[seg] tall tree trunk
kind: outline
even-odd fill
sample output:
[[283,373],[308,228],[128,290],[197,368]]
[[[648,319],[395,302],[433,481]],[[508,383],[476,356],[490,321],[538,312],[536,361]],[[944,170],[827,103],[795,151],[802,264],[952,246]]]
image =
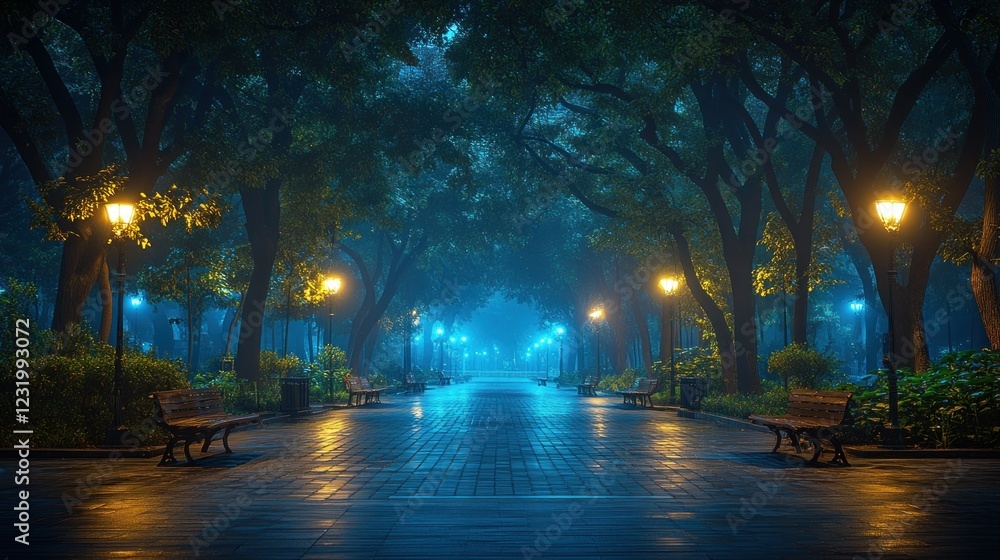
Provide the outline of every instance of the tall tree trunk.
[[[63,332],[68,324],[80,324],[86,302],[101,272],[102,267],[106,267],[105,257],[108,249],[106,241],[108,237],[107,228],[99,225],[100,216],[95,216],[83,221],[76,234],[71,234],[63,244],[60,266],[60,279],[55,299],[52,329]],[[107,298],[101,305],[110,308],[112,298]]]
[[732,331],[726,321],[724,313],[702,286],[695,270],[688,242],[683,233],[676,229],[670,232],[675,241],[678,252],[678,259],[684,273],[685,281],[695,301],[701,306],[713,328],[721,360],[724,392],[728,394],[737,393],[738,387],[737,354],[733,338]]
[[268,180],[263,189],[240,187],[241,200],[246,220],[245,227],[248,235],[253,265],[241,312],[241,324],[235,361],[237,377],[254,382],[259,379],[263,321],[268,291],[278,246],[280,209],[279,194],[282,181],[279,177]]
[[653,358],[651,336],[649,326],[649,320],[648,305],[638,296],[633,298],[633,307],[634,317],[639,337],[640,349],[642,360],[642,367],[648,377],[652,372]]

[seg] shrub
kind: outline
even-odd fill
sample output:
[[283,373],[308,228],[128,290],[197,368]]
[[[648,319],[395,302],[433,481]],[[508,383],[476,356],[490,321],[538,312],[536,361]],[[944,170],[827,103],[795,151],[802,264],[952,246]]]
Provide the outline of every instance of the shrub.
[[840,362],[830,353],[821,353],[803,344],[793,344],[771,354],[767,362],[769,372],[780,377],[786,391],[789,387],[818,388],[830,383],[840,370]]
[[[47,331],[36,334],[30,358],[30,427],[34,430],[32,444],[41,447],[84,447],[101,445],[112,422],[114,363],[114,347],[95,340],[89,330],[73,325],[63,334]],[[122,396],[125,407],[123,422],[126,427],[137,431],[137,436],[142,443],[157,443],[166,440],[160,429],[149,432],[142,425],[155,414],[152,402],[148,397],[152,392],[187,387],[185,372],[174,362],[158,358],[133,348],[124,348]],[[5,394],[13,395],[15,387],[14,368],[4,365],[0,383]],[[14,399],[0,399],[0,412],[6,419],[14,416]],[[0,437],[6,445],[13,444],[8,430]],[[5,355],[1,360],[11,365],[11,356]]]
[[763,392],[759,395],[739,394],[710,394],[701,400],[701,407],[703,411],[731,417],[745,419],[751,414],[764,415],[768,416],[784,414],[786,412],[789,393],[780,384],[763,380],[762,385]]
[[[708,394],[723,392],[723,386],[721,360],[714,346],[710,348],[694,348],[676,352],[675,357],[677,361],[675,367],[676,379],[683,377],[700,377],[708,379]],[[669,367],[666,367],[666,379],[669,384]]]
[[[947,355],[925,372],[917,374],[905,369],[898,373],[898,400],[900,423],[908,443],[926,447],[955,448],[961,447],[984,448],[1000,448],[1000,351],[966,351]],[[871,388],[853,388],[855,425],[846,433],[853,441],[872,443],[877,442],[888,415],[887,372],[880,372]],[[851,386],[844,385],[844,390],[852,390]]]
[[605,391],[621,391],[632,387],[639,372],[633,369],[629,368],[618,374],[609,374],[602,377],[599,382],[598,388]]

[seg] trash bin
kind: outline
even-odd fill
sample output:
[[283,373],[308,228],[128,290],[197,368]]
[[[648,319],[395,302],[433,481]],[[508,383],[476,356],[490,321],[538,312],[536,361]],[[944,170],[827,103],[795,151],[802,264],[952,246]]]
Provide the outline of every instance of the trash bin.
[[680,407],[696,411],[700,409],[700,401],[707,393],[707,379],[700,377],[680,377]]
[[297,412],[309,409],[309,378],[288,377],[280,379],[281,405],[281,412]]

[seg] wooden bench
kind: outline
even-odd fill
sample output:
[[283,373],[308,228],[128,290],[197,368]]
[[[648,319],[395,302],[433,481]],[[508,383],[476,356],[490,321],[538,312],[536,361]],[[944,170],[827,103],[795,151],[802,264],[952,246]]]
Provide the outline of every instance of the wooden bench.
[[181,390],[161,391],[151,394],[156,411],[155,422],[169,432],[171,437],[165,449],[159,465],[177,463],[172,450],[181,438],[185,441],[184,453],[189,465],[196,464],[188,449],[192,443],[204,440],[202,452],[207,452],[214,436],[220,431],[224,431],[222,440],[226,453],[232,453],[228,440],[230,432],[239,425],[254,423],[260,424],[260,418],[257,414],[231,415],[224,411],[222,393],[216,389],[179,389]]
[[801,452],[799,438],[800,434],[814,445],[814,453],[810,462],[815,463],[822,452],[822,440],[830,441],[834,448],[834,455],[830,462],[849,465],[836,432],[853,422],[849,409],[852,392],[830,391],[795,390],[790,394],[786,414],[774,417],[748,416],[751,421],[768,427],[776,435],[776,442],[772,452],[776,452],[780,446],[783,432],[797,452]]
[[537,380],[537,385],[540,386],[547,386],[547,381],[550,379],[547,377],[538,377]]
[[406,392],[425,392],[426,388],[426,383],[422,381],[417,382],[412,375],[407,375],[404,379],[404,388]]
[[653,408],[651,397],[657,390],[659,380],[645,378],[637,381],[636,387],[623,391],[616,391],[623,396],[623,404],[629,404],[636,405],[641,404],[644,408],[648,399],[649,403],[649,408]]
[[438,382],[439,386],[444,385],[451,385],[452,377],[443,375],[443,372],[438,372]]
[[577,385],[578,393],[584,395],[589,395],[593,396],[596,395],[596,390],[598,386],[599,379],[595,377],[586,377],[582,383]]
[[366,403],[372,402],[377,403],[381,403],[380,396],[381,398],[381,393],[387,389],[387,387],[381,387],[379,388],[373,387],[368,378],[361,378],[361,388],[368,393],[366,397]]

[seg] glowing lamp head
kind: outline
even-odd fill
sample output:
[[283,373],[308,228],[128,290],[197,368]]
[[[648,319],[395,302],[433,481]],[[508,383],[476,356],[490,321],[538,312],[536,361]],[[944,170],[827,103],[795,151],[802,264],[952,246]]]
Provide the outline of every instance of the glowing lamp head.
[[565,333],[565,329],[564,328],[560,326],[555,329],[555,331],[557,335],[561,335]]
[[439,336],[444,334],[444,332],[443,328],[437,328],[435,332]]
[[903,215],[906,207],[906,203],[898,200],[878,200],[875,204],[878,215],[887,231],[894,233],[899,231]]
[[600,320],[604,315],[604,311],[600,308],[592,310],[589,314],[590,319],[595,321]]
[[134,205],[129,203],[115,202],[113,203],[107,203],[105,207],[108,218],[113,227],[117,230],[119,230],[131,224],[134,218]]
[[138,297],[132,297],[130,301],[133,307],[137,307],[142,303],[142,299]]
[[663,290],[666,295],[670,296],[675,294],[678,289],[679,283],[676,279],[672,278],[663,278],[659,280],[659,285]]
[[337,294],[341,288],[342,282],[340,278],[336,277],[329,277],[324,280],[323,284],[324,290],[331,294]]
[[864,310],[865,305],[863,302],[859,301],[855,301],[849,304],[852,311],[859,313]]

